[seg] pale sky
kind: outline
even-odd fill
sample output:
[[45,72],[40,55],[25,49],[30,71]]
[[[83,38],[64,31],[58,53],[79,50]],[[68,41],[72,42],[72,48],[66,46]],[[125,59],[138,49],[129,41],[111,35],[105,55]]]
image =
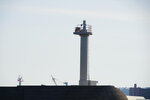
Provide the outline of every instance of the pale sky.
[[93,35],[89,37],[89,57],[90,79],[99,81],[99,85],[113,85],[117,87],[131,87],[135,82],[141,87],[150,87],[150,17],[150,0],[0,0],[0,86],[15,86],[18,84],[17,79],[20,74],[24,79],[23,85],[39,85],[43,84],[48,85],[53,85],[51,75],[58,79],[57,83],[64,84],[61,82],[67,81],[71,85],[77,85],[79,80],[80,54],[80,37],[72,34],[77,24],[81,24],[83,20],[86,20],[88,24],[92,25],[92,29]]

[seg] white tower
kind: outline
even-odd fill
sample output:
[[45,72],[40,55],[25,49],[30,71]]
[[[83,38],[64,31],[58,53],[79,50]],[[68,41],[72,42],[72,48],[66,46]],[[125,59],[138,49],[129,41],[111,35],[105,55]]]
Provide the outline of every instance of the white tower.
[[92,81],[88,80],[88,75],[89,77],[88,72],[88,36],[91,35],[92,35],[91,26],[86,24],[86,22],[84,19],[83,24],[78,25],[75,29],[75,30],[74,34],[79,35],[80,35],[81,39],[80,52],[80,76],[79,85],[90,85],[95,84],[96,86],[97,81]]

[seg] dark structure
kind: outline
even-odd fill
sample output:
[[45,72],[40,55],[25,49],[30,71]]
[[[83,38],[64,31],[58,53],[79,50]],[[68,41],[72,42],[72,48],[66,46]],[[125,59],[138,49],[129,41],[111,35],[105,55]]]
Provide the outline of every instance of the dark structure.
[[126,96],[118,89],[112,86],[19,86],[17,87],[0,87],[0,100],[127,100]]
[[150,87],[148,88],[141,88],[136,86],[138,85],[134,84],[134,88],[130,88],[129,91],[129,95],[132,96],[142,96],[147,99],[150,99]]

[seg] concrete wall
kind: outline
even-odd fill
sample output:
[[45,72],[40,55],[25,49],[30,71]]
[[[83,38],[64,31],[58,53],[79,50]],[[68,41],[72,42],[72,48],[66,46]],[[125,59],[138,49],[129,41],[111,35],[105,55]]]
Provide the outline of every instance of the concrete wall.
[[0,87],[0,100],[127,100],[126,96],[118,89],[112,86],[20,86],[18,87]]

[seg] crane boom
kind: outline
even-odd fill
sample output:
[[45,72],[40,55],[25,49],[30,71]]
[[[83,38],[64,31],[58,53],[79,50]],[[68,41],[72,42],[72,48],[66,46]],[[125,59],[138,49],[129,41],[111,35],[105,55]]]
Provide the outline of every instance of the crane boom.
[[56,80],[51,74],[52,80],[57,87],[57,85]]

